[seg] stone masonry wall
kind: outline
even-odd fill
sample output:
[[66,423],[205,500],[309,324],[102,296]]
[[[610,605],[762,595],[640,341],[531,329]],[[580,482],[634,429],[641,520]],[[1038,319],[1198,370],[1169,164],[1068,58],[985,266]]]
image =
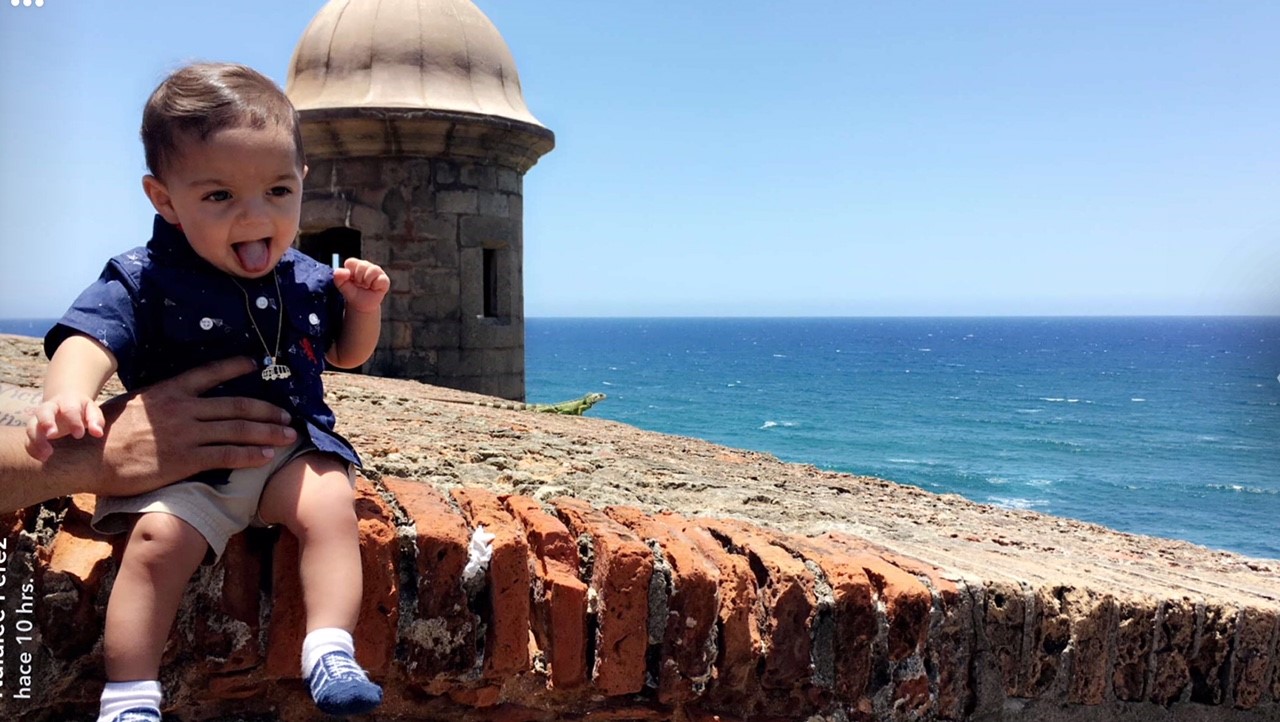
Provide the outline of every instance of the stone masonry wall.
[[[466,405],[473,395],[409,382],[338,374],[329,378],[330,402],[368,464],[358,488],[366,598],[357,630],[360,660],[386,688],[388,703],[369,719],[396,720],[1253,720],[1280,720],[1280,561],[1246,558],[1174,541],[1127,535],[1080,522],[988,507],[879,480],[833,473],[690,439],[653,434],[599,419],[555,417]],[[302,629],[294,541],[286,534],[254,529],[235,538],[221,563],[201,569],[187,594],[164,661],[167,720],[316,720],[296,670]],[[13,700],[15,664],[10,661],[0,718],[26,721],[88,719],[101,686],[101,612],[114,573],[113,544],[86,528],[93,499],[76,497],[10,517],[3,527],[9,619],[34,619],[32,700]],[[35,342],[0,336],[0,382],[29,387],[40,373]],[[483,579],[462,580],[468,538],[479,524],[495,534],[492,563]],[[28,613],[17,607],[21,582],[33,587]],[[20,647],[7,632],[8,661]]]
[[[524,311],[523,306],[522,175],[515,170],[480,161],[385,157],[369,158],[316,159],[311,163],[304,195],[302,226],[304,234],[338,226],[361,230],[363,257],[384,267],[392,279],[392,289],[384,306],[383,330],[377,351],[364,368],[368,373],[416,380],[511,399],[524,399]],[[496,313],[484,318],[483,249],[495,251],[497,260]]]

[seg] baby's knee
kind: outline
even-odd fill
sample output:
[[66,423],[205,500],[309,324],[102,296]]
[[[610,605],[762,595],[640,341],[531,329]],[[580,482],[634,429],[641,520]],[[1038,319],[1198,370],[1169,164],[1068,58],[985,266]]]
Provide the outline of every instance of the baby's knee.
[[357,523],[354,505],[354,494],[344,479],[341,484],[335,483],[311,489],[309,496],[301,506],[297,522],[299,528],[294,531],[305,534],[355,528]]
[[197,562],[202,558],[207,544],[202,535],[191,525],[178,517],[161,513],[152,513],[141,516],[136,523],[128,543],[127,555],[135,558],[138,562],[150,565],[160,565],[173,562],[176,557],[186,558],[190,557],[195,558]]

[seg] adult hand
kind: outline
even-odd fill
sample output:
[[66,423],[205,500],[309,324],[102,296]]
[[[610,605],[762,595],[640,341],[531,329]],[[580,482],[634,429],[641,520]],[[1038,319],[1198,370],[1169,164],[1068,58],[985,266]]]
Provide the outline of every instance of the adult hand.
[[291,417],[283,410],[265,401],[239,397],[203,398],[199,395],[223,382],[255,370],[253,361],[244,357],[222,360],[187,372],[135,394],[118,397],[102,405],[108,426],[100,449],[103,471],[96,493],[112,495],[134,495],[212,468],[244,468],[265,465],[274,455],[274,448],[296,441],[296,432],[287,426]]
[[274,457],[274,447],[293,443],[298,433],[287,426],[290,418],[285,411],[264,401],[244,398],[202,398],[198,395],[223,382],[256,369],[253,362],[245,357],[217,361],[137,392],[112,399],[101,406],[107,423],[103,438],[61,439],[54,442],[55,454],[42,465],[29,457],[23,448],[26,433],[19,429],[4,429],[0,439],[0,512],[31,505],[54,497],[81,492],[126,496],[148,491],[208,469],[259,467]]

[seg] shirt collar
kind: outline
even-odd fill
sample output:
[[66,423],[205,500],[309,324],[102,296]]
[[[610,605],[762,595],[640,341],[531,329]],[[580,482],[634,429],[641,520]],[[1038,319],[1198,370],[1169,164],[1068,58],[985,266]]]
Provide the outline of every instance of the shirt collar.
[[[222,275],[229,275],[215,267],[195,252],[183,231],[167,221],[157,213],[154,218],[152,238],[147,245],[147,249],[154,259],[165,265],[186,268],[204,270]],[[280,261],[278,265],[279,270],[286,270],[286,266],[291,262],[287,254]],[[241,279],[242,284],[253,285],[255,281],[248,279]]]

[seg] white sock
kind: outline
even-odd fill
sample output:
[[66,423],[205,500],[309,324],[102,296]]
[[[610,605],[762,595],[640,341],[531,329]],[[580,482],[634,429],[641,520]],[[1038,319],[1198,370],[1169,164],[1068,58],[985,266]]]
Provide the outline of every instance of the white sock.
[[120,713],[130,709],[147,707],[159,710],[162,697],[160,683],[154,680],[146,681],[116,682],[107,682],[100,698],[100,712],[97,722],[112,722]]
[[342,651],[354,657],[354,644],[352,635],[343,628],[321,628],[312,631],[306,635],[302,648],[302,671],[303,679],[309,678],[314,668],[324,654],[336,651]]

